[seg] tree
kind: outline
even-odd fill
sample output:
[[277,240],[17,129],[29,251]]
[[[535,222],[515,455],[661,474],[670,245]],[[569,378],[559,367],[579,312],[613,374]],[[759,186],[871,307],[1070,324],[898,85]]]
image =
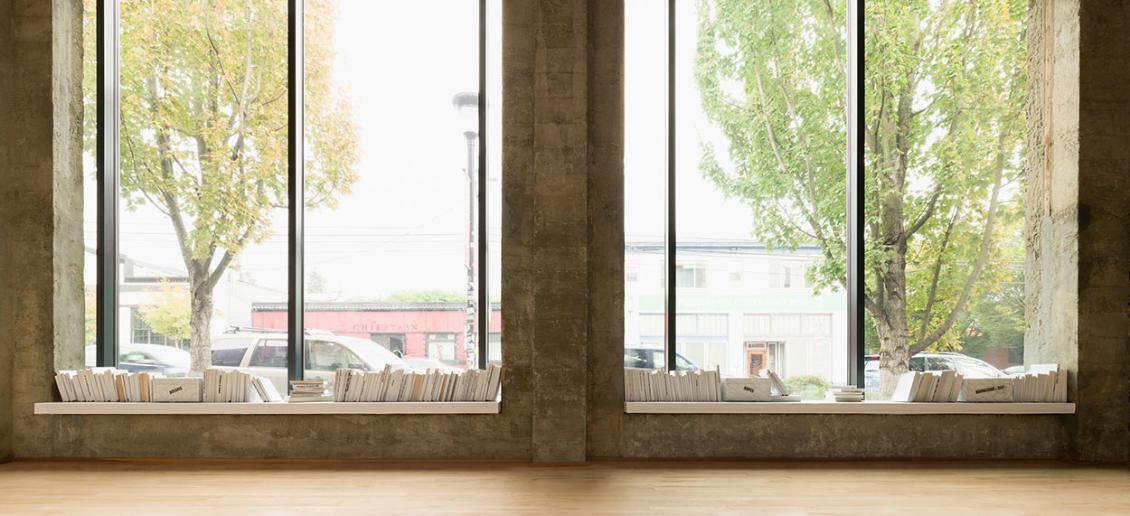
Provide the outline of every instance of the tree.
[[[1023,31],[1026,5],[1022,0],[980,0],[976,1],[876,0],[865,3],[864,135],[864,306],[877,338],[883,392],[892,392],[896,376],[907,371],[909,357],[919,351],[957,347],[970,302],[992,289],[1007,254],[992,252],[1002,241],[1002,230],[1015,230],[1020,211],[1026,81]],[[730,167],[722,167],[712,147],[704,148],[703,173],[727,195],[748,203],[754,215],[754,237],[777,248],[792,249],[804,244],[817,244],[823,253],[820,264],[809,272],[818,289],[845,286],[845,137],[846,37],[844,0],[753,2],[738,0],[701,2],[696,73],[705,113],[727,136]]]
[[400,302],[404,303],[419,302],[465,302],[467,298],[466,293],[445,291],[439,290],[406,290],[396,292],[382,299],[385,302]]
[[[189,328],[193,371],[209,366],[213,290],[225,272],[236,266],[241,251],[269,236],[271,211],[287,208],[287,3],[279,0],[122,0],[120,4],[120,195],[126,210],[148,205],[167,218],[176,237],[178,253],[186,269],[190,299]],[[333,6],[329,0],[308,0],[305,20],[305,209],[334,204],[335,197],[348,193],[356,177],[356,131],[346,103],[331,92]],[[87,69],[93,69],[93,40],[88,38]],[[93,113],[93,90],[87,90],[88,112]]]
[[171,339],[182,340],[188,339],[191,335],[191,298],[187,289],[181,286],[171,284],[167,281],[162,281],[157,294],[150,303],[141,307],[139,311],[142,318],[154,332],[165,336]]

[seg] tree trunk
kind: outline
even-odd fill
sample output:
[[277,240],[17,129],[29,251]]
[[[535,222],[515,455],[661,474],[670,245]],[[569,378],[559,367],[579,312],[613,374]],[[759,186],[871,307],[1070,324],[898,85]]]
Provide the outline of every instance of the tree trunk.
[[905,303],[900,303],[899,308],[892,305],[888,315],[891,320],[885,321],[876,317],[876,327],[880,342],[879,364],[880,372],[880,391],[883,398],[888,399],[894,392],[899,376],[907,372],[910,357],[907,339],[907,323]]
[[210,333],[210,327],[213,310],[213,294],[211,288],[205,284],[196,284],[192,286],[191,297],[190,336],[191,372],[201,372],[206,368],[211,366]]

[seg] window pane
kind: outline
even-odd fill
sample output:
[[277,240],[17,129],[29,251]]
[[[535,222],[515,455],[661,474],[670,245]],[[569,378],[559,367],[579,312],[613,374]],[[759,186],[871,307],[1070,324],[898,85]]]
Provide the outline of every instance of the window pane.
[[878,385],[885,396],[893,391],[898,374],[921,367],[932,370],[932,361],[916,361],[945,351],[964,375],[962,355],[984,360],[969,369],[990,377],[1023,362],[1024,320],[1024,165],[1026,134],[1026,36],[1027,2],[906,2],[899,0],[877,0],[865,2],[864,122],[874,130],[865,137],[865,289],[868,299],[865,349],[880,362],[867,383]]
[[96,57],[97,41],[97,0],[83,0],[83,60],[82,71],[83,101],[82,170],[83,192],[83,242],[85,247],[83,273],[84,297],[84,362],[88,368],[96,365],[95,349],[96,337],[96,298],[97,276],[96,272],[97,232],[97,100],[97,61]]
[[846,102],[846,7],[845,0],[772,2],[686,1],[675,4],[675,168],[677,268],[694,268],[694,279],[677,277],[677,350],[693,361],[692,343],[717,342],[694,366],[722,369],[724,376],[750,376],[771,368],[809,397],[823,398],[825,384],[846,383],[849,362],[846,334]]
[[[286,302],[287,241],[286,218],[287,192],[287,4],[285,0],[257,0],[246,3],[195,3],[180,9],[168,9],[160,2],[120,1],[120,86],[119,303],[120,351],[128,350],[139,336],[165,347],[186,341],[193,373],[197,373],[214,362],[238,365],[238,348],[212,349],[212,341],[230,327],[250,327],[254,303]],[[285,336],[285,317],[272,326]]]
[[[495,301],[500,270],[497,256],[488,257],[491,287],[478,285],[479,243],[478,199],[483,193],[498,195],[497,158],[487,149],[489,177],[486,186],[478,183],[479,4],[478,0],[397,2],[361,0],[324,0],[305,4],[305,91],[306,155],[305,240],[306,328],[326,333],[325,342],[341,344],[346,337],[361,347],[399,353],[406,359],[432,358],[463,369],[476,361],[479,288],[486,288]],[[488,209],[487,237],[498,246],[500,203],[494,201]],[[284,307],[265,307],[257,313],[265,320],[285,317]],[[501,325],[496,310],[490,319],[490,330],[497,333]],[[439,343],[427,339],[429,333],[450,336]],[[498,133],[488,133],[491,148],[497,148]],[[383,364],[363,363],[368,369],[379,369]],[[499,117],[487,121],[497,129]]]
[[664,290],[666,271],[664,264],[666,173],[666,146],[667,60],[666,3],[649,0],[625,0],[625,97],[624,171],[625,289],[625,367],[664,367],[664,360],[653,363],[644,349],[662,349],[664,338]]

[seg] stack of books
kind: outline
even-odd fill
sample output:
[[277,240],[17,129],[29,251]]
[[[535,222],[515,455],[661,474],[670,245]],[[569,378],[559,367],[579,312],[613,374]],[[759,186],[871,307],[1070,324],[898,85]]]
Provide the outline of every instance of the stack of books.
[[329,392],[328,387],[324,379],[312,379],[310,380],[296,380],[290,381],[290,394],[287,401],[291,403],[334,401],[334,396]]
[[864,389],[856,387],[843,387],[841,388],[833,389],[833,397],[836,402],[860,402],[864,401],[865,397]]
[[917,402],[957,402],[963,382],[963,376],[953,371],[938,371],[936,372],[909,372],[901,375],[890,401]]
[[281,397],[273,385],[268,379],[233,369],[217,368],[207,368],[203,374],[203,401],[215,403],[260,402],[281,402]]
[[113,368],[104,367],[78,370],[61,370],[56,373],[55,382],[63,402],[148,402],[153,400],[152,379],[164,377],[154,373],[131,373]]
[[666,372],[657,370],[625,368],[625,401],[664,402],[714,402],[721,401],[721,383],[720,370],[704,371],[700,370],[690,371]]
[[1058,364],[1038,364],[1030,366],[1027,373],[1012,378],[1013,385],[1012,392],[1013,402],[1067,402],[1067,393],[1068,379],[1066,371],[1059,368]]
[[403,369],[394,369],[387,365],[383,370],[366,372],[354,369],[338,369],[335,376],[333,401],[344,402],[442,402],[465,401],[494,401],[498,399],[501,383],[502,367],[495,364],[489,364],[486,370],[447,371],[429,369],[422,372]]

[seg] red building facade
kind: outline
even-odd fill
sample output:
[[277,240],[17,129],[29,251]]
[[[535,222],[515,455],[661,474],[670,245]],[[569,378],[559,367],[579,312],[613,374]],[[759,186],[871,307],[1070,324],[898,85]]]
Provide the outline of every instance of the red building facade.
[[[407,358],[430,358],[454,365],[464,364],[466,359],[464,349],[466,316],[465,303],[382,303],[319,302],[307,303],[304,316],[306,328],[329,331],[335,334],[371,340]],[[258,303],[252,306],[252,323],[253,327],[285,330],[287,326],[287,306],[281,303]],[[500,344],[501,319],[499,306],[495,303],[492,307],[489,326],[488,360],[500,360]]]

